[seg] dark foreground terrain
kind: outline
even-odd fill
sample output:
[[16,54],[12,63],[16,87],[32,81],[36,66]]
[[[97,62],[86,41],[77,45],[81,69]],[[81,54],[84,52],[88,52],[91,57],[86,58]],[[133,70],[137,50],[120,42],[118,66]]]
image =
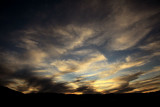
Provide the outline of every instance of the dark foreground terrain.
[[117,104],[128,104],[132,105],[135,104],[144,103],[145,104],[150,103],[154,105],[155,104],[159,104],[160,100],[160,90],[159,92],[145,93],[139,93],[121,94],[107,94],[103,95],[99,94],[94,94],[76,95],[69,95],[59,94],[47,93],[29,94],[25,94],[9,89],[5,87],[0,87],[0,96],[3,100],[4,101],[8,101],[13,103],[26,102],[24,103],[28,104],[28,102],[33,102],[39,104],[37,103],[42,103],[42,102],[46,104],[51,103],[57,103],[61,104],[72,103],[82,104],[83,103],[89,103],[87,102],[93,103],[97,102],[106,103],[106,104],[112,102],[110,103]]

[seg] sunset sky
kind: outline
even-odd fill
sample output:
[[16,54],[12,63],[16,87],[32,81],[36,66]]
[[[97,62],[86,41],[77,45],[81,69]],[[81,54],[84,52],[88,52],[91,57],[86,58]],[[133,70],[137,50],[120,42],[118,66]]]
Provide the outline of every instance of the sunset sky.
[[29,93],[49,93],[78,94],[97,94],[120,93],[145,93],[159,91],[160,89],[160,4],[159,0],[36,0],[2,0],[0,4],[0,74],[0,85],[13,89],[26,94]]

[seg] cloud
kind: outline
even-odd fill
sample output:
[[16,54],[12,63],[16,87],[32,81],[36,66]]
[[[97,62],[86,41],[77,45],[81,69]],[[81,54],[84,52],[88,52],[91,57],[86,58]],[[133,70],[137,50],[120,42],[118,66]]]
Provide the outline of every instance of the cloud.
[[137,73],[128,75],[119,77],[114,80],[115,82],[116,80],[118,84],[119,82],[117,81],[124,81],[119,83],[121,84],[117,87],[111,90],[117,90],[116,93],[120,93],[130,91],[128,90],[133,90],[134,88],[135,87],[130,87],[129,85],[131,81],[138,79],[141,74],[141,72],[139,72]]
[[130,87],[129,84],[131,81],[138,79],[138,77],[143,73],[139,72],[138,73],[128,74],[130,75],[125,75],[113,78],[106,80],[98,80],[93,83],[93,85],[98,92],[104,93],[108,93],[117,92],[117,93],[126,92],[130,90],[133,90],[134,88],[135,87]]
[[146,36],[147,33],[149,33],[149,30],[146,29],[144,30],[136,28],[135,28],[133,29],[132,29],[128,31],[121,33],[117,34],[116,36],[112,38],[110,43],[108,45],[110,49],[115,50],[125,50],[135,45],[145,36]]
[[155,92],[160,90],[160,88],[156,86],[160,83],[158,83],[156,84],[151,85],[153,84],[146,85],[138,88],[135,87],[133,90],[130,90],[126,93],[146,93]]
[[112,29],[112,34],[111,39],[107,45],[108,48],[112,50],[125,50],[134,46],[143,38],[151,31],[152,27],[149,27],[150,23],[151,24],[156,22],[149,22],[147,21],[147,17],[150,17],[156,13],[152,12],[147,12],[147,16],[146,17],[146,13],[135,13],[134,11],[130,10],[129,11],[129,7],[123,7],[123,4],[122,7],[121,6],[119,10],[117,6],[115,14],[113,17],[115,18],[115,24],[114,22],[112,26],[114,26],[116,27]]
[[[153,53],[155,52],[151,53],[150,55],[136,56],[139,54],[135,55],[135,54],[127,56],[124,58],[124,62],[123,60],[119,60],[115,62],[109,63],[105,63],[107,70],[105,70],[101,72],[97,75],[99,75],[99,78],[105,78],[117,73],[119,73],[121,71],[122,74],[126,69],[127,72],[128,70],[130,74],[131,73],[130,69],[134,68],[138,68],[144,66],[149,63],[150,63],[152,58],[156,56],[159,56],[159,52],[157,52]],[[148,73],[155,72],[159,71],[159,66],[155,66],[153,69],[145,71],[142,70],[143,74],[141,75],[144,75]],[[136,71],[142,71],[140,70],[136,69],[138,70]]]
[[[119,71],[134,67],[138,67],[143,65],[149,62],[147,61],[146,60],[146,59],[137,57],[135,58],[132,56],[128,56],[124,59],[126,59],[126,62],[119,62],[119,65],[118,62],[114,64],[115,63],[108,64],[108,67],[110,67],[110,69],[106,71],[102,72],[101,72],[97,75],[99,75],[99,80],[98,80],[92,85],[96,87],[97,91],[104,93],[105,88],[107,90],[106,93],[113,93],[111,92],[121,93],[132,92],[132,90],[136,89],[136,86],[133,86],[129,84],[130,82],[139,78],[141,78],[141,76],[151,73],[160,71],[159,70],[159,66],[157,66],[153,67],[153,69],[146,71],[141,71],[134,74],[134,73],[130,71],[128,74],[129,74],[128,76],[127,73],[126,73],[121,72],[123,73],[121,74],[125,75],[127,76],[118,76],[117,78],[113,78],[108,80],[105,80],[106,77],[109,77],[116,73],[119,73]],[[146,58],[149,60],[151,59],[148,59],[149,58],[155,57],[154,56]],[[154,83],[150,83],[150,85],[152,84]]]
[[9,82],[10,82],[10,81],[6,79],[10,74],[11,76],[11,74],[13,71],[5,66],[6,65],[1,64],[0,67],[0,72],[1,70],[0,74],[2,74],[0,76],[1,80],[0,78],[0,83],[1,85],[6,84]]
[[[101,47],[105,45],[107,49],[108,50],[117,51],[121,51],[129,49],[135,46],[144,38],[145,38],[154,27],[154,25],[158,22],[157,18],[154,17],[154,15],[157,15],[159,11],[158,12],[159,9],[157,8],[151,9],[147,11],[142,9],[140,10],[142,11],[137,11],[135,7],[133,9],[133,7],[134,1],[133,3],[125,0],[121,0],[123,1],[109,1],[110,6],[111,10],[110,17],[107,17],[101,25],[103,25],[103,27],[99,27],[97,23],[97,26],[96,31],[99,32],[87,43],[92,44],[93,44]],[[139,5],[145,5],[143,4],[138,4],[138,3],[134,6]]]
[[144,50],[148,50],[152,51],[155,50],[159,50],[160,41],[156,41],[152,42],[146,45],[138,47],[141,49]]
[[[92,54],[91,52],[90,54],[91,50],[89,50],[88,49],[89,54],[85,55],[87,54],[80,54],[82,55],[76,54],[76,58],[77,57],[81,59],[72,59],[60,60],[56,60],[51,63],[51,65],[57,68],[58,72],[54,74],[57,76],[62,76],[66,74],[71,73],[78,76],[79,75],[83,76],[84,74],[84,77],[88,77],[86,75],[90,76],[97,73],[98,69],[102,69],[107,67],[105,67],[106,65],[104,64],[108,62],[106,62],[106,57],[104,57],[101,53],[94,51],[94,54],[92,49]],[[71,55],[72,55],[78,52],[78,53],[81,52],[85,52],[88,50],[82,50],[80,51],[76,51],[71,53]]]
[[20,91],[25,93],[38,92],[42,92],[59,93],[63,93],[70,90],[65,84],[67,83],[55,83],[53,77],[51,78],[47,78],[41,77],[43,78],[36,76],[37,75],[33,72],[33,68],[26,67],[26,68],[21,69],[16,71],[16,72],[13,73],[8,70],[4,69],[1,71],[6,72],[10,73],[6,75],[5,74],[5,78],[4,80],[4,75],[1,81],[1,85],[8,86],[9,88],[13,88],[15,90]]
[[[0,84],[24,93],[41,92],[67,93],[82,94],[110,93],[115,92],[115,93],[138,92],[147,92],[160,89],[156,86],[158,83],[158,77],[150,78],[146,76],[154,73],[158,76],[159,68],[158,62],[154,61],[154,57],[157,61],[160,54],[159,49],[159,26],[158,24],[160,15],[159,12],[160,6],[156,0],[141,1],[137,0],[132,1],[124,0],[119,1],[113,0],[92,0],[92,3],[88,0],[74,1],[76,0],[71,0],[67,1],[50,1],[40,2],[37,6],[37,3],[32,1],[33,5],[27,3],[20,5],[21,9],[17,9],[19,6],[14,3],[6,9],[2,6],[2,30],[0,40]],[[148,78],[149,79],[143,81],[143,77]],[[16,12],[14,9],[15,5]]]
[[35,26],[35,28],[26,29],[18,32],[15,34],[19,35],[23,35],[23,37],[18,41],[21,42],[17,44],[17,40],[15,41],[17,45],[17,47],[20,47],[26,49],[41,49],[41,50],[52,54],[53,55],[57,55],[62,54],[68,50],[74,49],[76,47],[80,47],[86,39],[93,35],[93,33],[94,33],[92,29],[87,27],[86,26],[82,27],[75,25],[68,25],[59,27],[47,26],[50,28],[44,28],[39,26]]
[[158,75],[156,76],[154,76],[146,79],[140,80],[137,79],[137,80],[130,84],[130,86],[136,88],[133,90],[128,92],[131,93],[137,92],[138,94],[138,92],[143,93],[148,92],[152,92],[160,90],[158,83],[159,85],[159,78],[160,76]]
[[[139,67],[144,65],[149,62],[144,59],[136,60],[134,60],[130,57],[128,56],[125,58],[126,62],[122,61],[112,62],[114,63],[108,63],[106,66],[108,69],[104,71],[103,70],[100,74],[99,72],[99,77],[101,78],[105,78],[111,75],[118,73],[120,71],[126,70],[127,69]],[[129,61],[128,59],[129,57]]]
[[87,86],[83,86],[78,88],[74,91],[78,92],[82,92],[84,94],[101,94],[95,90],[94,89],[93,87]]
[[151,69],[146,71],[142,71],[144,72],[143,75],[145,75],[155,72],[159,72],[160,70],[160,66],[155,66]]

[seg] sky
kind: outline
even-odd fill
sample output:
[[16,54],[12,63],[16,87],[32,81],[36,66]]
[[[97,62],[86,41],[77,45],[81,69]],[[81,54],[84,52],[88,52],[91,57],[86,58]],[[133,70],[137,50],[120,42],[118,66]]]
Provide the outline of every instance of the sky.
[[0,85],[7,87],[25,94],[32,93],[50,93],[73,94],[98,94],[121,93],[146,93],[160,91],[160,19],[160,4],[159,0],[36,0],[2,0],[0,4],[0,61]]

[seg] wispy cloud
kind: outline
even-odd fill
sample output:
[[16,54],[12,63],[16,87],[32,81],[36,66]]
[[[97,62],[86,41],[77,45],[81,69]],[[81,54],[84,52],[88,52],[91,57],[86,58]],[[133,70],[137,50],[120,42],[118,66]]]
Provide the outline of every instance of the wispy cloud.
[[125,75],[120,77],[116,77],[111,79],[105,80],[98,80],[93,83],[93,86],[96,87],[97,91],[100,91],[102,93],[112,93],[113,91],[115,92],[119,92],[117,91],[123,90],[129,87],[129,82],[134,80],[138,78],[138,77],[141,73],[140,72],[136,73],[134,75],[134,73],[129,75]]
[[[41,92],[47,92],[81,94],[113,93],[142,92],[150,92],[159,90],[159,59],[160,54],[159,22],[160,15],[159,12],[159,4],[153,0],[148,0],[145,3],[138,0],[131,1],[125,0],[118,1],[114,0],[94,0],[91,2],[88,0],[77,1],[69,0],[71,2],[65,1],[53,1],[50,3],[46,3],[46,6],[36,5],[35,7],[27,8],[29,6],[23,6],[27,12],[21,13],[23,12],[18,13],[21,17],[16,15],[12,16],[8,14],[13,9],[4,9],[5,13],[1,15],[4,22],[0,39],[0,84],[24,93]],[[4,16],[7,19],[3,19]],[[19,25],[20,22],[23,25]]]
[[138,47],[143,50],[151,50],[151,51],[155,50],[159,50],[160,48],[159,49],[160,41],[155,41],[153,42],[152,42],[146,45]]

